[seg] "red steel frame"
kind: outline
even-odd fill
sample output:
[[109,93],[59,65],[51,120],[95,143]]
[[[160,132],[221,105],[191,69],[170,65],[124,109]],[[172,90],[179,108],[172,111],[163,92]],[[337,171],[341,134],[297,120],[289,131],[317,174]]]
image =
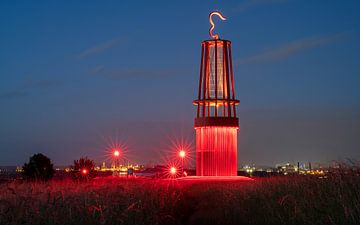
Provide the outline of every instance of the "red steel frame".
[[207,40],[202,42],[201,53],[200,76],[199,82],[198,99],[193,101],[197,108],[197,115],[195,119],[196,141],[196,174],[199,176],[237,176],[237,133],[239,129],[239,121],[236,115],[236,106],[241,102],[235,98],[234,87],[234,79],[232,66],[231,49],[231,42],[227,40],[213,39],[215,40]]

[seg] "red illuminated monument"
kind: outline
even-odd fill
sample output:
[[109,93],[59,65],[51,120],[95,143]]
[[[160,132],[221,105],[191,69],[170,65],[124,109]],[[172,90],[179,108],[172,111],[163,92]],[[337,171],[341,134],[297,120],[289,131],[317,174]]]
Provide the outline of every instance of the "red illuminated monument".
[[197,115],[195,119],[196,141],[196,176],[237,176],[237,135],[239,128],[239,120],[236,114],[236,106],[241,102],[235,99],[233,68],[232,70],[231,42],[227,40],[223,40],[219,39],[218,35],[212,33],[214,26],[212,19],[213,15],[219,16],[219,19],[226,20],[219,12],[212,12],[209,16],[211,26],[209,34],[214,39],[202,41],[201,58],[200,75],[198,95],[198,99],[193,101],[197,108]]

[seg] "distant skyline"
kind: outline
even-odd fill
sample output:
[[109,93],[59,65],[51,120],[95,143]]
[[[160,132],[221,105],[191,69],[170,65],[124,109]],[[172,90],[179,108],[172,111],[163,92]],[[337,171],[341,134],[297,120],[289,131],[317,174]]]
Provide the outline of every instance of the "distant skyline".
[[208,31],[209,27],[208,14],[213,10],[219,10],[226,16],[226,22],[215,19],[216,31],[220,38],[232,41],[236,94],[241,103],[238,108],[240,123],[238,154],[239,164],[273,165],[282,162],[326,162],[348,158],[360,161],[360,66],[359,62],[360,56],[360,1],[246,0],[219,2],[169,1],[126,1],[26,2],[0,2],[0,62],[0,165],[22,165],[32,154],[40,152],[50,157],[56,165],[68,165],[81,156],[87,156],[100,163],[106,159],[105,152],[111,139],[126,142],[128,147],[128,159],[137,163],[161,163],[161,158],[169,148],[170,140],[183,137],[194,145],[193,119],[197,113],[192,101],[197,97],[201,41],[209,38]]

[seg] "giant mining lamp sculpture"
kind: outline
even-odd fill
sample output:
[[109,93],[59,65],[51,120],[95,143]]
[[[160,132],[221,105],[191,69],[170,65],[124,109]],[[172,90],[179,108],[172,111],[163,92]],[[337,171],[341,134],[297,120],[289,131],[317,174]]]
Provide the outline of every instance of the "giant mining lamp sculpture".
[[218,16],[221,20],[226,20],[224,16],[218,11],[210,13],[209,18],[211,26],[209,33],[212,39],[203,41],[201,51],[201,60],[198,99],[193,101],[197,108],[197,115],[195,119],[196,143],[196,176],[237,176],[237,135],[239,128],[239,120],[236,114],[236,106],[241,102],[235,98],[234,87],[234,78],[232,66],[231,42],[227,40],[221,40],[217,34],[213,34],[213,30],[215,26],[212,19],[214,15]]

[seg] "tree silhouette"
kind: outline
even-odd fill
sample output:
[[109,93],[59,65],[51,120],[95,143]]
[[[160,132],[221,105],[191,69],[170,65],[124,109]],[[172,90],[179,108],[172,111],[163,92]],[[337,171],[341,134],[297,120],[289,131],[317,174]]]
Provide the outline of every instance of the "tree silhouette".
[[94,161],[89,159],[86,157],[82,157],[78,160],[74,160],[73,170],[74,174],[73,178],[76,179],[87,179],[95,177],[96,173],[95,172],[95,165]]
[[42,181],[46,181],[52,178],[55,172],[53,166],[50,159],[46,156],[40,153],[36,154],[34,154],[31,158],[30,156],[29,162],[24,164],[23,169],[23,177],[28,180],[33,180],[37,181],[41,180]]

